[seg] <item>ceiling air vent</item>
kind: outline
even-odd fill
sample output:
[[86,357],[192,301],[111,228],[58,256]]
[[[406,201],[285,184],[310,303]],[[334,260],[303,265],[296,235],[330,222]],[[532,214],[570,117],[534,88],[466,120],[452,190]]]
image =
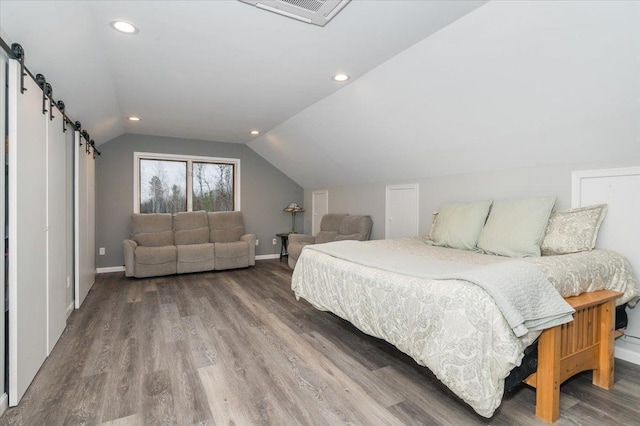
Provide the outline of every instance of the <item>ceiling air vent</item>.
[[348,4],[351,0],[239,0],[239,1],[250,4],[262,9],[305,22],[321,26],[325,26],[334,16]]

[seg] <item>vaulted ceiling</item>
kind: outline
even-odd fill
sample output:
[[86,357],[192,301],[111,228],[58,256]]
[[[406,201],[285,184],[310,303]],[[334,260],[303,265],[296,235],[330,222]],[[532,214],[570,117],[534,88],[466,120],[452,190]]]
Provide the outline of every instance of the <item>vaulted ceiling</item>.
[[[306,24],[235,1],[0,1],[0,27],[26,50],[27,65],[35,72],[44,73],[54,89],[54,96],[66,101],[69,112],[100,144],[125,132],[246,144],[306,189],[373,182],[395,182],[431,176],[563,163],[588,164],[640,157],[640,2],[614,1],[451,1],[353,0],[325,28]],[[139,35],[120,35],[108,26],[113,19],[127,19],[140,27]],[[353,77],[346,83],[335,83],[330,76],[342,71]],[[143,120],[132,124],[125,119],[132,114]],[[248,134],[253,129],[261,130],[259,137]]]
[[[43,73],[54,88],[54,97],[65,100],[71,117],[81,121],[98,144],[126,132],[228,142],[246,143],[255,137],[249,133],[253,128],[265,133],[307,107],[348,85],[334,82],[331,78],[336,72],[346,72],[354,79],[481,5],[483,1],[411,1],[353,0],[325,27],[306,24],[235,1],[21,1],[1,0],[0,5],[0,26],[13,42],[19,42],[25,50],[27,64],[34,73]],[[136,24],[141,31],[136,35],[124,35],[111,30],[109,22],[116,19],[124,19]],[[132,115],[142,117],[141,122],[131,123],[125,119]]]

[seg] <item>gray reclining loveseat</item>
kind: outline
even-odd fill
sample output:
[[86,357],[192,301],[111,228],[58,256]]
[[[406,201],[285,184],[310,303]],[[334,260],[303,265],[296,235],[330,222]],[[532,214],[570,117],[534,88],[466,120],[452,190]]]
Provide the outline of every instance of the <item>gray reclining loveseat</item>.
[[242,212],[211,212],[197,211],[172,214],[133,214],[131,220],[131,238],[123,241],[125,260],[125,275],[129,277],[146,277],[247,267],[255,264],[255,234],[245,234]]

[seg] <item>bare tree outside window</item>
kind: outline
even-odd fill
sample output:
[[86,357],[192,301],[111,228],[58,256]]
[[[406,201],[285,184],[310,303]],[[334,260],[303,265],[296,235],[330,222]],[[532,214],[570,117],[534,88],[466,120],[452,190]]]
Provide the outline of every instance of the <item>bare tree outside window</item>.
[[193,162],[192,172],[193,190],[193,210],[218,211],[230,211],[234,210],[234,201],[233,197],[234,193],[234,164],[215,163]]
[[135,184],[136,203],[133,210],[140,213],[171,213],[202,210],[211,212],[220,211],[231,211],[239,209],[239,180],[240,160],[229,158],[203,157],[145,153],[134,153],[137,178]]
[[187,210],[186,199],[186,169],[187,163],[182,161],[169,161],[140,159],[140,213],[173,213]]

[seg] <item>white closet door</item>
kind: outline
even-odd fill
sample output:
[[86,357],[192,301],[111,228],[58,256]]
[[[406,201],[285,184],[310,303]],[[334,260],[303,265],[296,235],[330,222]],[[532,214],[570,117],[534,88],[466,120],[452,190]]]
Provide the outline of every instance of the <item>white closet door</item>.
[[47,355],[47,297],[46,192],[47,169],[46,154],[46,136],[48,116],[42,113],[42,90],[28,77],[23,80],[28,91],[20,94],[20,71],[18,61],[10,61],[9,86],[9,260],[9,404],[14,407],[19,402]]
[[66,170],[67,166],[66,151],[66,136],[63,132],[62,115],[54,108],[54,120],[48,120],[47,149],[47,288],[47,308],[48,328],[47,355],[51,352],[66,326],[67,290],[67,218],[68,212],[66,196]]
[[323,216],[328,213],[328,190],[322,190],[320,191],[312,191],[312,235],[315,236],[320,230],[320,224]]
[[404,185],[389,185],[386,187],[385,228],[385,238],[390,239],[417,236],[419,232],[418,199],[418,184],[408,184]]
[[86,141],[82,140],[82,146],[80,146],[80,135],[76,131],[76,140],[74,144],[76,151],[75,158],[76,176],[75,219],[76,258],[75,297],[75,308],[79,308],[86,297],[95,280],[95,177],[94,160],[91,154],[86,153]]

